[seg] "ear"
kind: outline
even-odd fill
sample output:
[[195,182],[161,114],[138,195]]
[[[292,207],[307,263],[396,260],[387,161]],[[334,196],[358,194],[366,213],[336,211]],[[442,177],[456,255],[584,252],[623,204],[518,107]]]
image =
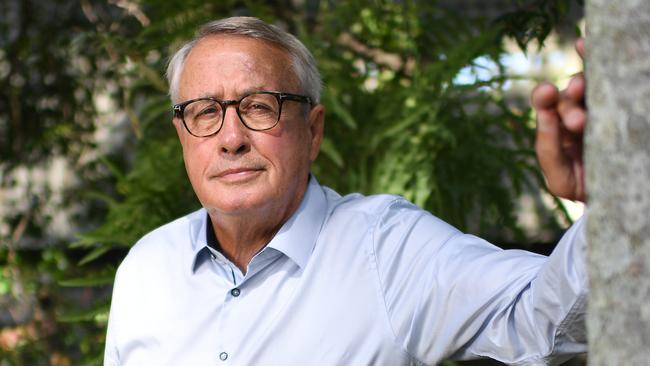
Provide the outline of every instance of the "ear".
[[322,142],[324,130],[325,108],[322,104],[318,104],[312,108],[309,114],[309,127],[311,135],[310,148],[310,161],[313,162],[319,154],[320,148]]
[[180,118],[173,116],[171,121],[174,126],[180,141],[183,142],[184,132],[184,127],[182,122]]

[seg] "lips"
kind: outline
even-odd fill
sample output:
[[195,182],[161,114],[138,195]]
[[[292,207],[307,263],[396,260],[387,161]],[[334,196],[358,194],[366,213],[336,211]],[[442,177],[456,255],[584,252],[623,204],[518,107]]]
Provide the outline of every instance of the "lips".
[[239,168],[232,168],[223,170],[219,172],[215,175],[215,177],[220,178],[229,176],[234,175],[244,175],[242,174],[257,172],[263,170],[262,168],[254,167],[241,167]]
[[215,174],[211,175],[212,178],[220,181],[227,184],[234,184],[245,183],[253,180],[258,177],[261,172],[265,170],[264,168],[257,166],[248,166],[244,167],[235,167],[219,170]]

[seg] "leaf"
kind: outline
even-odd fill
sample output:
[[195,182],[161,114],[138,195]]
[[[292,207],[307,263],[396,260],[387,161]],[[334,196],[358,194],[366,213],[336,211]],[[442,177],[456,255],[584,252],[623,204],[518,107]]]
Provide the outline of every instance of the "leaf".
[[396,123],[389,126],[384,130],[374,136],[369,145],[374,149],[378,148],[384,141],[394,138],[408,128],[422,121],[422,117],[427,113],[433,113],[435,110],[435,104],[420,104],[417,109],[411,111],[409,116]]
[[105,156],[101,156],[99,159],[113,175],[118,181],[123,179],[125,178],[124,174],[118,167],[118,166],[111,161]]
[[328,158],[332,160],[337,167],[343,167],[344,163],[343,159],[341,155],[332,142],[330,138],[324,137],[321,144],[321,150]]
[[98,258],[111,249],[111,247],[107,245],[102,245],[94,249],[80,260],[78,264],[83,265],[92,261]]
[[327,107],[345,123],[345,125],[351,129],[357,129],[358,125],[355,119],[349,111],[340,101],[337,97],[331,94],[327,94],[325,98]]
[[105,203],[109,206],[113,206],[117,204],[118,202],[116,199],[103,192],[95,190],[89,190],[91,191],[87,191],[81,192],[81,195],[89,199],[95,199],[101,201]]
[[168,88],[166,81],[159,75],[161,75],[159,71],[153,69],[143,62],[141,61],[136,61],[135,63],[138,69],[147,81],[148,81],[160,92],[166,93]]
[[65,287],[92,287],[110,285],[114,282],[114,273],[103,275],[95,275],[87,277],[82,278],[78,278],[66,280],[62,280],[58,282],[59,285]]
[[104,357],[103,353],[98,353],[95,357],[91,357],[81,362],[80,366],[102,366]]
[[93,321],[99,316],[107,316],[110,310],[110,302],[101,302],[88,309],[72,311],[68,313],[64,313],[57,316],[57,320],[61,322],[76,322]]

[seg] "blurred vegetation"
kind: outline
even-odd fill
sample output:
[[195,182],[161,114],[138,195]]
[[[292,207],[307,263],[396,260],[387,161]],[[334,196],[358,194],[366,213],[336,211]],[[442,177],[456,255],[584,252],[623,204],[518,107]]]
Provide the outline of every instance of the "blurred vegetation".
[[[535,191],[544,186],[532,153],[533,126],[528,107],[505,99],[504,86],[508,79],[502,62],[504,38],[513,37],[522,48],[534,39],[541,44],[554,26],[562,20],[573,0],[515,1],[498,18],[469,18],[434,1],[261,1],[63,0],[9,0],[0,4],[0,173],[2,188],[10,190],[21,184],[22,167],[50,167],[54,157],[62,156],[77,177],[59,198],[52,189],[28,186],[17,200],[2,202],[12,209],[0,213],[0,290],[0,297],[12,298],[33,313],[3,321],[10,326],[0,332],[0,365],[100,365],[113,273],[130,246],[149,230],[199,207],[185,175],[180,148],[170,121],[170,105],[163,76],[167,58],[206,21],[232,15],[253,15],[286,28],[304,41],[317,57],[325,85],[323,101],[327,108],[326,135],[321,155],[312,170],[321,182],[341,192],[398,193],[462,229],[482,235],[497,231],[526,240],[515,219],[516,198],[526,189]],[[64,211],[76,234],[56,236],[45,230]]]

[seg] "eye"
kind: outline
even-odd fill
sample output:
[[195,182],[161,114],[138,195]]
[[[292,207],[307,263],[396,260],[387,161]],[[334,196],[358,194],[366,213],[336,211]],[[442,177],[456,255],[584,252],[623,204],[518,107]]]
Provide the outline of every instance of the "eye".
[[273,109],[274,108],[266,104],[259,102],[255,102],[248,105],[247,104],[246,109],[252,111],[272,111]]
[[201,110],[197,115],[197,117],[204,116],[204,115],[207,116],[213,115],[219,113],[219,109],[213,106],[209,106]]
[[274,95],[259,93],[250,95],[243,99],[240,104],[240,111],[247,115],[253,115],[258,116],[274,114],[278,113],[279,107],[278,103]]
[[197,103],[196,105],[192,105],[192,109],[188,111],[192,118],[196,120],[211,120],[216,118],[220,118],[221,114],[221,109],[219,105],[215,103]]

